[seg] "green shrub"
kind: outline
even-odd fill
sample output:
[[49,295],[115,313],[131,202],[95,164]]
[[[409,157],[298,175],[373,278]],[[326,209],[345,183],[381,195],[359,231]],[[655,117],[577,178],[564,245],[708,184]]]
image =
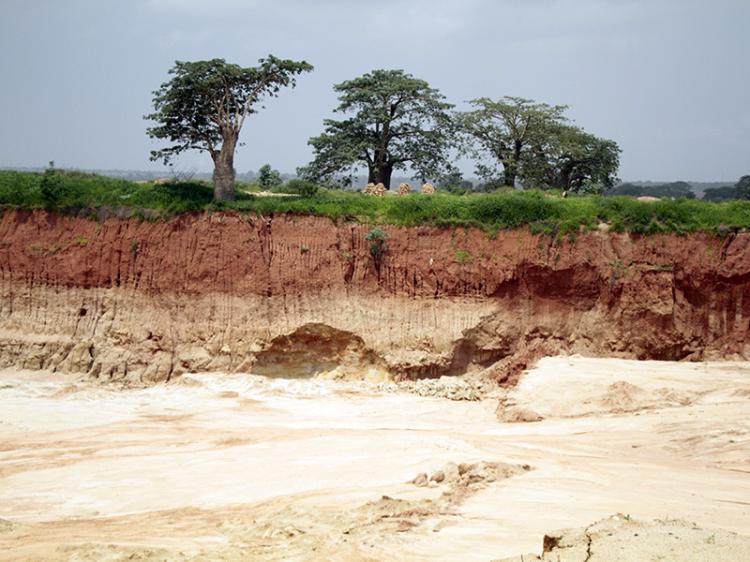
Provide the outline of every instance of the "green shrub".
[[490,232],[526,226],[536,233],[558,236],[570,236],[604,222],[614,230],[645,234],[665,232],[683,233],[701,231],[724,235],[750,228],[750,201],[739,200],[717,203],[686,199],[643,202],[627,197],[579,196],[557,197],[537,191],[508,191],[454,195],[442,192],[431,195],[412,194],[408,197],[368,197],[349,191],[320,189],[316,184],[302,180],[293,180],[275,190],[296,193],[302,197],[258,197],[240,184],[233,202],[214,202],[211,183],[198,181],[159,183],[139,183],[82,173],[56,170],[46,174],[0,171],[0,205],[28,209],[40,208],[100,210],[93,215],[106,216],[108,209],[128,208],[132,214],[150,220],[182,212],[232,210],[269,214],[276,213],[309,214],[328,217],[332,219],[378,224],[478,227]]
[[442,188],[442,190],[448,193],[455,195],[466,195],[472,193],[473,189],[469,186],[449,184]]
[[259,187],[266,190],[279,185],[283,182],[281,175],[278,171],[272,168],[269,164],[264,164],[259,170],[257,181]]
[[369,250],[374,262],[375,266],[379,273],[382,260],[382,258],[386,251],[386,241],[388,237],[387,233],[377,226],[364,235],[364,239],[370,243],[370,247]]
[[43,175],[40,182],[40,195],[45,207],[49,209],[55,208],[59,206],[66,192],[66,187],[63,182],[61,176],[51,170],[47,170]]
[[319,188],[315,183],[302,179],[291,179],[282,186],[282,191],[288,193],[297,194],[306,197],[310,197],[316,194]]
[[374,255],[381,254],[385,251],[385,242],[388,237],[387,233],[377,226],[364,235],[364,240],[371,242],[370,249],[370,253]]
[[463,265],[469,264],[473,262],[473,257],[471,253],[465,250],[459,249],[455,251],[454,259],[456,263]]

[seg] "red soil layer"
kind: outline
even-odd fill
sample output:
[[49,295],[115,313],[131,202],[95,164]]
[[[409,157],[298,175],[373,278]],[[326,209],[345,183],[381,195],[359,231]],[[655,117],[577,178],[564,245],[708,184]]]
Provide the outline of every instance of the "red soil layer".
[[[487,366],[501,359],[525,365],[524,354],[530,357],[556,349],[622,353],[643,358],[670,359],[711,357],[750,357],[750,233],[721,238],[704,234],[642,236],[595,231],[560,241],[525,229],[502,231],[493,237],[477,229],[385,226],[388,237],[382,260],[377,264],[364,237],[370,227],[318,217],[281,215],[268,217],[234,213],[188,214],[157,222],[111,218],[100,222],[39,211],[6,211],[0,221],[0,279],[7,283],[58,288],[125,288],[151,295],[168,294],[198,295],[216,293],[270,297],[325,293],[399,296],[417,299],[468,298],[503,304],[504,313],[487,320],[456,344],[452,369],[456,371],[469,361]],[[514,317],[524,326],[523,334],[513,330]]]

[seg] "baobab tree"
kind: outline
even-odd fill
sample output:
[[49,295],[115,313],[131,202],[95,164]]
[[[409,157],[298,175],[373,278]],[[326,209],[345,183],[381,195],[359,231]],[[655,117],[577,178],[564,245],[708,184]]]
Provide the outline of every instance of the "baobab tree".
[[209,153],[214,163],[214,198],[221,201],[234,200],[234,155],[238,144],[240,132],[248,116],[258,111],[264,99],[277,96],[281,88],[296,85],[296,76],[314,68],[306,62],[280,59],[271,55],[259,61],[259,66],[246,68],[217,59],[191,62],[176,61],[169,73],[174,76],[153,93],[154,112],[144,117],[158,124],[147,130],[149,137],[172,142],[171,146],[151,152],[151,160],[161,160],[168,165],[176,155],[188,150],[196,150]]

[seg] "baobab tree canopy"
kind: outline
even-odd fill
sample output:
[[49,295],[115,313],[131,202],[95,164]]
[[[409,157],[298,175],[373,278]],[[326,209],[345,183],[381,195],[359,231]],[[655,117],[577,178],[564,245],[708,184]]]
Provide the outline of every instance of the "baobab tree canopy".
[[316,180],[329,179],[348,170],[363,167],[367,168],[369,182],[390,186],[392,171],[410,169],[417,177],[428,178],[435,177],[450,166],[448,152],[452,139],[453,122],[448,112],[452,105],[444,101],[442,94],[427,83],[401,70],[376,70],[356,78],[336,85],[334,89],[339,95],[340,104],[335,111],[349,116],[340,120],[324,120],[325,132],[309,141],[314,150],[314,161],[304,169],[305,175]]
[[552,187],[576,191],[591,189],[602,191],[617,183],[615,175],[618,169],[620,149],[614,141],[595,137],[569,122],[565,115],[568,106],[545,104],[522,98],[507,96],[499,100],[480,98],[469,102],[474,109],[458,114],[458,126],[467,139],[468,153],[476,159],[476,173],[487,181],[497,181],[498,167],[502,168],[502,182],[509,187],[515,187],[517,179],[527,187],[547,188]]
[[176,61],[169,73],[173,77],[154,92],[153,103],[155,111],[144,118],[158,123],[147,130],[149,137],[168,141],[172,145],[151,152],[151,160],[162,160],[167,165],[177,155],[188,150],[207,151],[214,161],[214,197],[218,200],[232,200],[234,196],[234,155],[240,132],[248,115],[256,112],[264,99],[277,96],[281,88],[296,85],[296,76],[314,69],[308,62],[281,59],[270,55],[259,61],[258,66],[246,68],[217,59],[191,62]]

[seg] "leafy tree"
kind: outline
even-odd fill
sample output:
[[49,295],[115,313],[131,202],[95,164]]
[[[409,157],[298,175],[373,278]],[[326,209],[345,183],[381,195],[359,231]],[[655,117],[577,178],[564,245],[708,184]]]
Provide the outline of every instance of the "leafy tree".
[[704,191],[703,201],[718,202],[737,199],[737,190],[736,186],[729,185],[713,188],[709,188]]
[[281,185],[283,182],[280,172],[273,169],[269,164],[265,164],[259,169],[258,173],[257,182],[259,186],[265,189]]
[[368,167],[368,182],[390,186],[393,171],[411,169],[417,177],[424,179],[437,176],[447,166],[447,155],[452,139],[452,121],[448,112],[452,106],[444,101],[444,97],[426,82],[415,78],[401,70],[376,70],[352,80],[335,85],[334,89],[339,95],[339,105],[335,111],[350,116],[340,120],[324,120],[324,133],[310,139],[309,144],[314,148],[314,159],[308,166],[298,171],[311,180],[328,182],[338,175],[345,175],[361,167]]
[[738,199],[746,199],[750,200],[750,175],[742,176],[735,186],[736,193]]
[[599,138],[586,132],[579,128],[568,124],[555,124],[548,127],[545,135],[535,139],[526,156],[522,159],[521,168],[524,184],[534,185],[542,188],[549,187],[573,192],[590,193],[602,193],[616,184],[617,180],[616,173],[619,166],[620,149],[614,141]]
[[[468,152],[480,161],[476,172],[491,185],[501,180],[506,187],[515,187],[517,179],[527,186],[546,188],[550,187],[573,191],[601,191],[614,185],[617,180],[615,175],[619,165],[620,149],[614,141],[598,138],[568,123],[564,115],[567,106],[552,106],[517,97],[505,97],[498,101],[482,98],[470,102],[475,109],[459,114],[460,127],[468,139]],[[497,171],[497,162],[504,168],[501,176]],[[489,156],[491,163],[487,164],[482,161]]]
[[681,198],[694,199],[695,195],[692,190],[691,185],[683,181],[661,184],[653,184],[641,185],[626,183],[617,186],[607,191],[606,195],[625,195],[637,197],[642,196],[649,196],[663,198]]
[[723,201],[737,199],[746,199],[750,200],[750,175],[745,175],[733,186],[727,186],[716,188],[710,188],[705,191],[703,199],[707,201]]
[[623,183],[616,186],[607,191],[604,195],[613,196],[625,196],[638,197],[642,196],[646,194],[645,189],[643,186],[631,183]]
[[489,156],[493,162],[490,166],[480,162],[477,167],[477,175],[488,181],[499,179],[494,162],[499,162],[503,168],[503,182],[505,186],[514,187],[523,163],[531,146],[538,146],[543,143],[551,127],[562,124],[564,120],[563,114],[567,106],[552,106],[517,97],[505,97],[497,101],[486,98],[475,99],[469,103],[476,109],[458,114],[459,126],[469,139],[468,152],[480,160]]
[[677,181],[648,188],[647,193],[659,197],[682,198],[694,199],[695,195],[690,184],[683,181]]
[[303,179],[290,179],[284,186],[284,191],[290,193],[295,193],[305,197],[310,197],[314,195],[318,192],[318,186],[313,182]]
[[462,192],[472,189],[473,185],[470,181],[464,180],[462,172],[458,169],[453,167],[435,179],[438,188],[444,189],[455,188]]
[[234,155],[240,132],[248,115],[257,112],[264,98],[276,96],[282,87],[296,85],[296,75],[313,70],[309,63],[280,59],[270,55],[254,67],[244,68],[221,59],[191,62],[176,61],[174,66],[169,72],[173,77],[153,93],[154,112],[144,117],[158,124],[146,130],[151,138],[170,141],[172,146],[151,152],[151,160],[162,160],[167,165],[177,155],[188,150],[208,151],[214,162],[214,196],[216,200],[234,200]]
[[494,192],[501,190],[506,191],[511,191],[516,189],[506,186],[504,182],[504,179],[501,174],[499,177],[495,177],[491,178],[487,181],[479,183],[477,186],[477,191],[489,193]]
[[458,184],[444,184],[439,187],[444,190],[448,193],[455,195],[465,195],[470,193],[473,191],[473,187],[471,183],[466,181],[464,181]]

